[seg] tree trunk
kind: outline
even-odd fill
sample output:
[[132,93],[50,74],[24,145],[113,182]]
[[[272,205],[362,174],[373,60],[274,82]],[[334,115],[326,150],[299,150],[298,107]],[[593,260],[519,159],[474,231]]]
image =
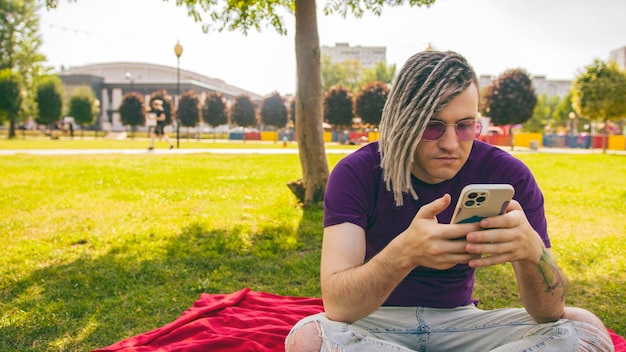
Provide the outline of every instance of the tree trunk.
[[9,124],[8,139],[13,139],[16,137],[15,128],[16,122],[16,118],[15,116],[11,116],[9,119]]
[[607,153],[608,145],[609,131],[608,124],[608,119],[604,119],[604,124],[605,128],[604,129],[604,133],[602,137],[602,146],[603,154],[605,154]]
[[292,192],[297,184],[303,188],[304,192],[294,192],[305,206],[311,205],[322,201],[329,172],[324,143],[322,121],[322,100],[320,52],[316,13],[316,2],[312,0],[295,0],[295,32],[297,71],[296,118],[296,133],[303,176],[302,181],[297,181],[290,185]]

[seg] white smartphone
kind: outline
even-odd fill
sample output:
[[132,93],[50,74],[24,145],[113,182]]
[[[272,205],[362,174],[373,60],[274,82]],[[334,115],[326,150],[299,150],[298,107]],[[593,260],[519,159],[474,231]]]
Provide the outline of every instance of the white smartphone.
[[462,189],[451,220],[451,224],[477,222],[484,218],[503,214],[512,198],[514,194],[514,188],[508,184],[470,184]]

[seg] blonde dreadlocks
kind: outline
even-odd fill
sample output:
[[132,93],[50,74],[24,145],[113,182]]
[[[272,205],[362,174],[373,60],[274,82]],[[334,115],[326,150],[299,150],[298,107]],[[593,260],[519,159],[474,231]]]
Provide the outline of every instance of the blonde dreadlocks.
[[453,99],[473,83],[478,87],[479,85],[474,71],[465,58],[454,52],[425,51],[416,54],[407,61],[401,70],[394,84],[384,107],[381,120],[379,149],[384,180],[388,191],[393,191],[395,203],[400,207],[403,203],[403,193],[409,193],[415,199],[419,199],[411,183],[411,170],[414,154],[427,122]]

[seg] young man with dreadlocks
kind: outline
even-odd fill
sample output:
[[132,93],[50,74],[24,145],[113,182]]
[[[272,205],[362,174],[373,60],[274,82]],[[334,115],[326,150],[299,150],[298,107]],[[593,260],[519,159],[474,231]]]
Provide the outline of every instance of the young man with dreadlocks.
[[[479,85],[474,71],[463,57],[453,52],[424,51],[411,57],[401,70],[384,108],[380,128],[380,141],[369,144],[342,159],[332,171],[327,185],[324,204],[324,232],[321,260],[321,286],[325,312],[305,318],[295,325],[286,340],[286,351],[613,351],[613,346],[603,323],[592,313],[581,308],[565,307],[566,280],[551,254],[542,194],[529,169],[520,161],[501,149],[475,140],[480,131],[478,120]],[[453,209],[462,188],[471,183],[509,183],[515,188],[515,196],[501,216],[486,218],[477,223],[450,224]],[[475,269],[508,262],[513,265],[523,308],[481,310],[472,296]]]

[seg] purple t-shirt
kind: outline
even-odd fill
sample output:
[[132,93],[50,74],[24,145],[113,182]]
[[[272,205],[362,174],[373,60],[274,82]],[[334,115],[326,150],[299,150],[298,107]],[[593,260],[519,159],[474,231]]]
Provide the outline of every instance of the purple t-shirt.
[[[550,247],[544,210],[544,198],[530,170],[519,160],[501,149],[475,140],[468,160],[455,177],[438,184],[427,184],[412,176],[412,184],[419,198],[415,200],[408,194],[404,194],[404,206],[396,207],[392,192],[386,190],[382,175],[378,142],[370,143],[339,161],[330,174],[324,201],[324,227],[349,222],[364,228],[366,237],[366,262],[409,226],[420,207],[448,193],[452,198],[450,206],[436,217],[440,223],[449,223],[461,189],[470,183],[511,183],[515,190],[514,199],[521,204],[530,223],[541,237],[546,247]],[[425,267],[417,267],[398,285],[385,302],[384,306],[417,306],[441,308],[451,308],[477,302],[472,297],[475,270],[462,263],[446,270],[438,270]]]

